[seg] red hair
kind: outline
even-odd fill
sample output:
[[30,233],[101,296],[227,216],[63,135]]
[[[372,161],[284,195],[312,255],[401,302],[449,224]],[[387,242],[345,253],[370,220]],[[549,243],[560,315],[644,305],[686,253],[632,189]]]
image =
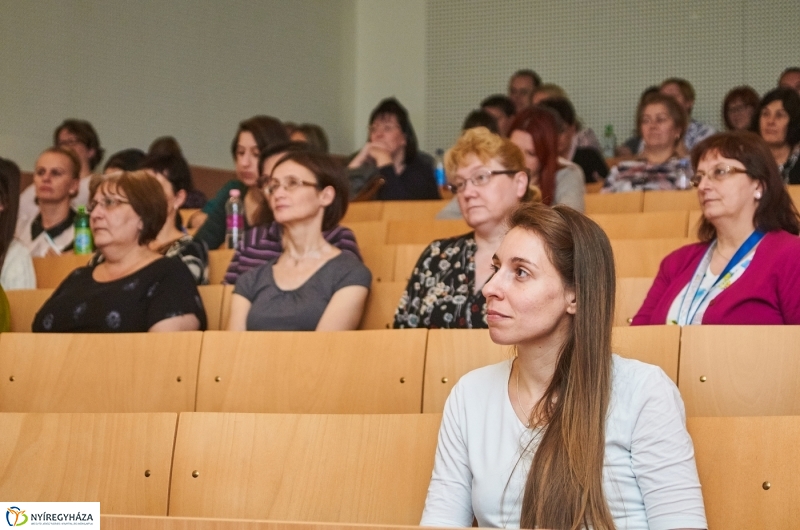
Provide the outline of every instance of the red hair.
[[520,130],[531,135],[533,142],[535,154],[539,161],[541,166],[538,184],[542,194],[542,202],[552,206],[555,196],[556,174],[560,166],[558,160],[558,148],[559,124],[553,112],[538,106],[533,106],[518,113],[511,125],[510,131]]

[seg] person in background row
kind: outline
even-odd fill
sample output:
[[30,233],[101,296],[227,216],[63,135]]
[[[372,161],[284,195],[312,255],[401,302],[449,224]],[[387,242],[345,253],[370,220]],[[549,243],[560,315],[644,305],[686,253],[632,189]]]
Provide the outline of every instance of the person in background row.
[[288,142],[289,137],[283,124],[275,118],[261,115],[241,121],[232,142],[231,151],[235,164],[237,180],[228,181],[212,199],[207,202],[200,212],[195,213],[189,220],[189,227],[199,227],[194,237],[199,241],[205,242],[209,249],[218,249],[225,240],[226,226],[225,205],[233,188],[241,192],[244,209],[245,230],[254,225],[259,211],[266,203],[258,186],[258,162],[260,154],[276,145]]
[[138,169],[146,156],[144,152],[136,148],[130,148],[119,151],[110,156],[103,167],[103,174],[113,173],[119,171],[134,171]]
[[513,101],[509,98],[501,94],[495,94],[484,99],[480,105],[482,110],[491,115],[496,121],[496,126],[501,137],[508,137],[509,129],[512,120],[516,111]]
[[[183,205],[187,195],[187,190],[192,188],[191,176],[188,165],[180,152],[156,151],[161,154],[147,155],[140,165],[141,169],[147,170],[161,185],[166,199],[167,207],[167,215],[166,220],[156,236],[148,245],[150,249],[166,257],[176,257],[182,260],[191,273],[197,285],[204,285],[208,283],[208,250],[203,242],[195,240],[184,231],[179,210]],[[103,262],[103,253],[96,252],[89,264],[91,266]]]
[[660,88],[654,85],[647,88],[641,93],[637,107],[636,114],[636,125],[632,135],[620,145],[616,149],[616,156],[621,157],[632,157],[639,153],[642,144],[642,140],[638,118],[640,116],[644,102],[650,95],[660,93]]
[[577,120],[574,108],[568,98],[552,97],[543,100],[540,105],[553,110],[559,115],[564,124],[564,129],[559,138],[559,156],[565,159],[570,160],[581,168],[586,182],[598,182],[604,180],[609,170],[601,154],[595,149],[587,147],[578,147],[577,142]]
[[[241,248],[236,251],[227,269],[223,283],[228,284],[235,284],[240,275],[279,257],[283,252],[283,227],[275,221],[272,211],[268,207],[262,209],[254,227],[245,232]],[[263,191],[271,177],[274,166],[284,155],[309,150],[308,144],[299,142],[284,143],[262,153],[259,160],[259,185]],[[354,255],[359,261],[363,261],[353,231],[338,224],[322,232],[323,238],[330,244],[344,252]]]
[[166,258],[148,246],[155,239],[167,219],[167,204],[161,184],[145,170],[93,177],[91,185],[90,222],[95,245],[104,258],[97,263],[77,269],[64,280],[36,314],[32,326],[33,332],[50,332],[101,333],[189,331],[206,329],[206,314],[194,280],[185,265],[177,258]]
[[469,113],[462,124],[462,131],[473,128],[479,127],[483,127],[495,134],[500,134],[498,127],[497,121],[494,116],[483,109],[476,109]]
[[190,168],[188,162],[185,158],[179,143],[173,136],[163,136],[154,140],[151,144],[148,150],[148,156],[157,157],[168,157],[172,159],[174,164],[178,164],[181,166],[180,171],[186,176],[182,176],[180,180],[188,186],[185,190],[186,196],[182,204],[181,208],[192,209],[202,208],[207,201],[205,195],[199,190],[194,187]]
[[781,87],[768,92],[761,100],[752,124],[752,130],[760,134],[769,147],[784,182],[788,184],[800,184],[800,128],[800,96],[793,90]]
[[346,212],[348,203],[348,186],[344,168],[326,154],[305,150],[286,153],[275,163],[269,178],[264,185],[273,219],[283,227],[283,251],[278,257],[239,276],[232,297],[228,329],[234,331],[254,330],[295,331],[328,331],[356,329],[360,322],[371,282],[371,273],[356,257],[326,242],[323,232],[335,227]]
[[701,123],[691,117],[695,99],[695,92],[693,86],[687,80],[680,78],[668,78],[661,83],[660,92],[665,95],[673,97],[684,110],[689,120],[687,127],[684,134],[683,143],[686,149],[685,154],[687,154],[697,143],[711,135],[715,132],[713,127]]
[[329,144],[327,136],[323,128],[317,124],[303,123],[298,125],[290,122],[285,122],[285,126],[292,142],[301,142],[306,143],[309,149],[323,153],[329,153]]
[[491,277],[482,290],[487,302],[489,335],[495,343],[513,348],[512,359],[474,370],[459,379],[447,399],[440,428],[434,466],[420,525],[442,527],[470,527],[476,519],[477,526],[500,528],[596,529],[706,529],[707,524],[691,438],[685,426],[684,406],[678,389],[661,368],[612,354],[612,326],[615,292],[614,261],[610,242],[599,225],[568,207],[530,204],[519,208],[510,216],[510,228],[492,258]]
[[[105,151],[100,145],[99,138],[92,124],[85,120],[67,119],[55,129],[53,137],[53,146],[69,150],[75,154],[80,162],[79,175],[81,179],[77,195],[71,200],[71,205],[75,210],[79,206],[85,206],[89,199],[89,182],[93,172],[103,158]],[[40,213],[35,200],[36,194],[33,183],[22,192],[20,197],[18,221],[28,223]]]
[[[643,150],[637,159],[624,161],[612,167],[601,191],[606,192],[624,192],[638,190],[668,190],[688,186],[692,173],[688,158],[682,157],[679,151],[682,139],[687,126],[687,114],[672,96],[657,93],[648,96],[640,107],[637,118],[638,128],[643,138]],[[685,176],[685,183],[679,181]]]
[[348,164],[352,194],[354,184],[360,189],[374,178],[382,178],[386,182],[378,189],[376,199],[381,200],[423,200],[440,198],[434,174],[433,159],[428,155],[419,151],[416,135],[405,108],[394,98],[386,98],[370,114],[369,132],[367,142]]
[[[573,109],[573,121],[575,126],[574,139],[574,143],[576,147],[594,149],[600,156],[602,153],[602,148],[596,135],[591,128],[584,128]],[[537,91],[533,99],[533,105],[539,105],[547,99],[569,99],[563,88],[555,84],[543,84]]]
[[73,248],[75,213],[69,202],[78,194],[79,182],[80,161],[73,151],[58,147],[52,147],[45,150],[37,159],[34,170],[33,179],[39,214],[25,223],[21,218],[16,227],[16,238],[26,246],[33,257],[43,257],[49,255],[58,255]]
[[748,325],[756,324],[769,325],[800,324],[800,226],[800,217],[780,177],[766,142],[749,131],[733,131],[715,135],[698,144],[692,154],[692,163],[696,170],[692,183],[696,186],[703,215],[698,230],[699,243],[682,247],[665,258],[643,304],[632,321],[632,325],[695,324]]
[[562,132],[563,124],[557,114],[550,109],[538,106],[534,106],[516,115],[511,127],[510,140],[521,149],[525,157],[525,164],[533,184],[541,190],[542,200],[546,205],[564,204],[582,212],[584,207],[585,178],[580,167],[565,159],[559,157],[559,136]]
[[722,106],[722,116],[726,130],[749,130],[753,117],[759,105],[759,95],[753,88],[745,85],[731,89],[725,97]]
[[515,72],[509,80],[508,87],[508,96],[514,104],[515,108],[515,112],[519,112],[531,106],[532,104],[532,98],[537,89],[542,85],[542,78],[534,71],[529,69],[522,69]]
[[18,240],[14,237],[19,203],[20,170],[14,162],[0,158],[0,285],[4,290],[25,289],[36,289],[36,277],[31,256],[27,248]]
[[394,328],[486,328],[486,301],[480,290],[491,275],[491,259],[506,231],[505,222],[509,213],[521,203],[541,199],[537,189],[531,187],[523,153],[513,142],[480,127],[466,130],[445,156],[444,162],[450,190],[456,196],[461,214],[472,232],[456,237],[434,241],[423,251],[410,275],[408,283],[395,311]]
[[788,67],[781,74],[778,81],[778,86],[792,89],[800,95],[800,67]]

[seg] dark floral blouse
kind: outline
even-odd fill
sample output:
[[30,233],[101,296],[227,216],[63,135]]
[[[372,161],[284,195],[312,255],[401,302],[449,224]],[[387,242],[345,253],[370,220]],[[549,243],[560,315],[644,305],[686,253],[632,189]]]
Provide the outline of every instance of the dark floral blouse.
[[402,296],[395,314],[394,328],[488,328],[486,317],[486,300],[481,292],[474,293],[475,279],[475,267],[474,258],[477,248],[473,232],[462,236],[434,241],[422,253],[413,271],[405,291]]

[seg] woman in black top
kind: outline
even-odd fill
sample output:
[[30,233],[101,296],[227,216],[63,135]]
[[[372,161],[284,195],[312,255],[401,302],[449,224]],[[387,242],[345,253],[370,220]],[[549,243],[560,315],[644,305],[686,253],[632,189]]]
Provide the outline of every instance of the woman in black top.
[[77,269],[65,279],[36,315],[32,327],[34,332],[127,332],[205,330],[206,315],[192,275],[179,258],[166,258],[147,246],[156,236],[166,220],[167,205],[163,189],[154,177],[143,171],[115,173],[106,177],[94,176],[91,184],[90,223],[96,246],[105,258],[100,263]]
[[359,191],[364,184],[375,178],[382,178],[384,183],[377,192],[376,198],[380,200],[407,200],[436,199],[440,198],[434,174],[433,161],[430,156],[418,150],[416,135],[408,117],[406,109],[394,98],[388,98],[383,101],[371,112],[368,141],[349,163],[351,187],[351,194]]
[[767,143],[777,164],[784,182],[788,184],[800,184],[800,96],[793,90],[779,87],[767,93],[761,100],[759,107],[753,119],[752,130],[760,135]]

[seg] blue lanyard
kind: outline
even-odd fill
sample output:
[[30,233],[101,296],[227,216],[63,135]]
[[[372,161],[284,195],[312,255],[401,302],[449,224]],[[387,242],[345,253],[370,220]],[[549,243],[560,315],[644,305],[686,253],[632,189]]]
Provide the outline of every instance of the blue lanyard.
[[711,247],[704,258],[698,266],[689,285],[679,308],[678,321],[680,321],[680,316],[683,311],[684,304],[687,296],[692,292],[692,297],[689,306],[686,311],[687,317],[684,323],[690,325],[705,300],[711,293],[714,287],[737,265],[746,257],[761,240],[765,236],[765,232],[756,229],[737,250],[713,284],[709,287],[696,307],[694,313],[689,314],[695,303],[701,282],[710,261],[713,250]]

